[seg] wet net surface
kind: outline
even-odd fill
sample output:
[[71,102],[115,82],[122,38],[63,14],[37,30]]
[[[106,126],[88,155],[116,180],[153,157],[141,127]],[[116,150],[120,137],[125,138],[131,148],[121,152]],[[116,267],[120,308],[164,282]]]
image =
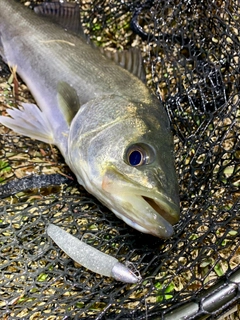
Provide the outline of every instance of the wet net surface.
[[[187,302],[199,302],[196,315],[186,319],[216,318],[239,303],[239,290],[235,290],[228,303],[222,303],[215,308],[204,309],[204,291],[216,285],[219,290],[233,281],[228,277],[240,267],[239,163],[239,74],[240,38],[239,34],[240,8],[238,1],[151,1],[147,2],[133,1],[99,1],[87,2],[82,5],[82,18],[86,32],[100,45],[116,49],[126,49],[133,45],[141,48],[147,71],[147,83],[164,103],[171,120],[175,144],[176,165],[179,178],[182,220],[175,226],[175,234],[171,239],[164,241],[138,232],[129,227],[78,185],[57,150],[43,143],[19,136],[4,127],[0,126],[0,174],[1,190],[4,190],[4,184],[16,179],[16,184],[10,196],[0,196],[0,312],[4,319],[167,319],[170,311],[178,309]],[[49,221],[80,238],[86,232],[85,241],[106,253],[113,255],[122,262],[132,261],[144,280],[138,285],[124,284],[92,273],[75,263],[58,248],[46,234],[45,229]],[[54,186],[40,189],[38,184],[26,192],[17,182],[28,175],[58,174],[59,172],[71,177],[62,184],[57,179]],[[7,67],[1,61],[0,106],[2,114],[6,107],[16,104],[12,94],[14,82]],[[25,85],[19,82],[18,101],[33,101]],[[238,319],[238,312],[235,308],[234,319]]]

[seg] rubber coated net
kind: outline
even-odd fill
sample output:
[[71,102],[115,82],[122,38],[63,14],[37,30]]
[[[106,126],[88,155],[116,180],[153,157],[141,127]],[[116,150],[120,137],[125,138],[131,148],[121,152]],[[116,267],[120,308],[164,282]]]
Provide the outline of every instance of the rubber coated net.
[[[147,84],[163,102],[171,120],[175,144],[176,166],[179,178],[181,205],[181,220],[175,227],[175,234],[171,239],[164,241],[138,232],[129,227],[78,185],[57,150],[49,145],[20,136],[1,125],[0,148],[0,311],[2,319],[181,319],[215,319],[229,311],[229,319],[237,319],[239,310],[240,256],[239,166],[240,152],[239,148],[240,34],[240,3],[236,0],[200,1],[196,0],[140,1],[99,1],[82,3],[82,20],[85,32],[100,46],[120,50],[135,46],[141,48],[147,72]],[[85,233],[84,241],[124,262],[132,262],[143,278],[141,283],[132,285],[119,282],[97,275],[78,265],[60,250],[46,234],[45,229],[50,221],[79,238]],[[1,61],[0,110],[4,115],[6,107],[20,101],[33,101],[26,86],[20,81],[16,81],[6,66]]]

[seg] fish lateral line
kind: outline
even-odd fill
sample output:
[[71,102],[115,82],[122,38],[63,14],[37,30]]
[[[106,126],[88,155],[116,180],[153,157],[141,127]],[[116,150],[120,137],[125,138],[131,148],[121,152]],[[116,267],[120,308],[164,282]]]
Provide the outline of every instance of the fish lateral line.
[[55,39],[57,40],[39,40],[39,42],[44,44],[53,43],[59,43],[57,42],[61,43],[65,43],[71,46],[75,47],[75,44],[65,40]]

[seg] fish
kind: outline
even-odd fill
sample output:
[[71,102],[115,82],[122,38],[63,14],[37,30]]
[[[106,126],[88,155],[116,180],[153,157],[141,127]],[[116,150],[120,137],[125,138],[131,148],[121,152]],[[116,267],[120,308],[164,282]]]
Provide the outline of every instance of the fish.
[[37,103],[22,103],[19,108],[7,109],[7,115],[0,115],[0,123],[20,134],[57,146],[79,183],[118,217],[137,230],[161,238],[170,238],[174,232],[173,226],[180,220],[179,190],[174,160],[174,147],[169,118],[162,103],[146,85],[145,74],[140,51],[134,48],[120,52],[113,53],[101,50],[91,43],[84,33],[80,20],[80,9],[78,3],[50,2],[40,4],[32,10],[13,0],[0,0],[0,54],[4,62],[14,69],[28,87]]

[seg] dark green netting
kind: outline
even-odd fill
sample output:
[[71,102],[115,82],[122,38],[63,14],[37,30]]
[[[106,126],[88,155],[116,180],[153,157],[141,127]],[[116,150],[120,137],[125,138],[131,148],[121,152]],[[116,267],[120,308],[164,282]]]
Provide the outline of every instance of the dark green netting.
[[[48,145],[19,136],[4,127],[0,126],[0,172],[1,192],[6,189],[3,185],[16,179],[11,194],[0,199],[0,313],[4,319],[170,319],[170,312],[176,311],[174,319],[183,319],[181,312],[188,301],[197,305],[195,315],[187,315],[184,319],[215,319],[232,309],[236,320],[238,316],[237,306],[239,302],[240,230],[239,193],[239,104],[240,6],[238,0],[198,1],[171,0],[167,1],[87,1],[82,4],[82,18],[84,29],[98,45],[115,49],[127,49],[132,46],[138,46],[142,50],[147,72],[147,83],[164,103],[171,120],[175,143],[176,165],[179,178],[182,218],[175,228],[175,234],[171,239],[164,241],[138,232],[129,227],[90,195],[73,180],[68,178],[59,185],[58,181],[48,188],[42,187],[34,180],[29,191],[17,182],[30,175],[56,174],[60,172],[72,177],[62,158],[56,150]],[[85,241],[102,251],[114,256],[122,262],[131,261],[142,275],[143,282],[136,285],[124,284],[92,273],[76,264],[59,249],[46,235],[45,228],[49,222],[54,223],[80,238],[86,232]],[[8,68],[1,61],[0,109],[3,113],[7,106],[15,103],[10,86],[11,80]],[[206,294],[221,292],[225,288],[230,288],[219,304],[219,298],[207,306]],[[20,82],[19,101],[32,101],[26,87]]]

